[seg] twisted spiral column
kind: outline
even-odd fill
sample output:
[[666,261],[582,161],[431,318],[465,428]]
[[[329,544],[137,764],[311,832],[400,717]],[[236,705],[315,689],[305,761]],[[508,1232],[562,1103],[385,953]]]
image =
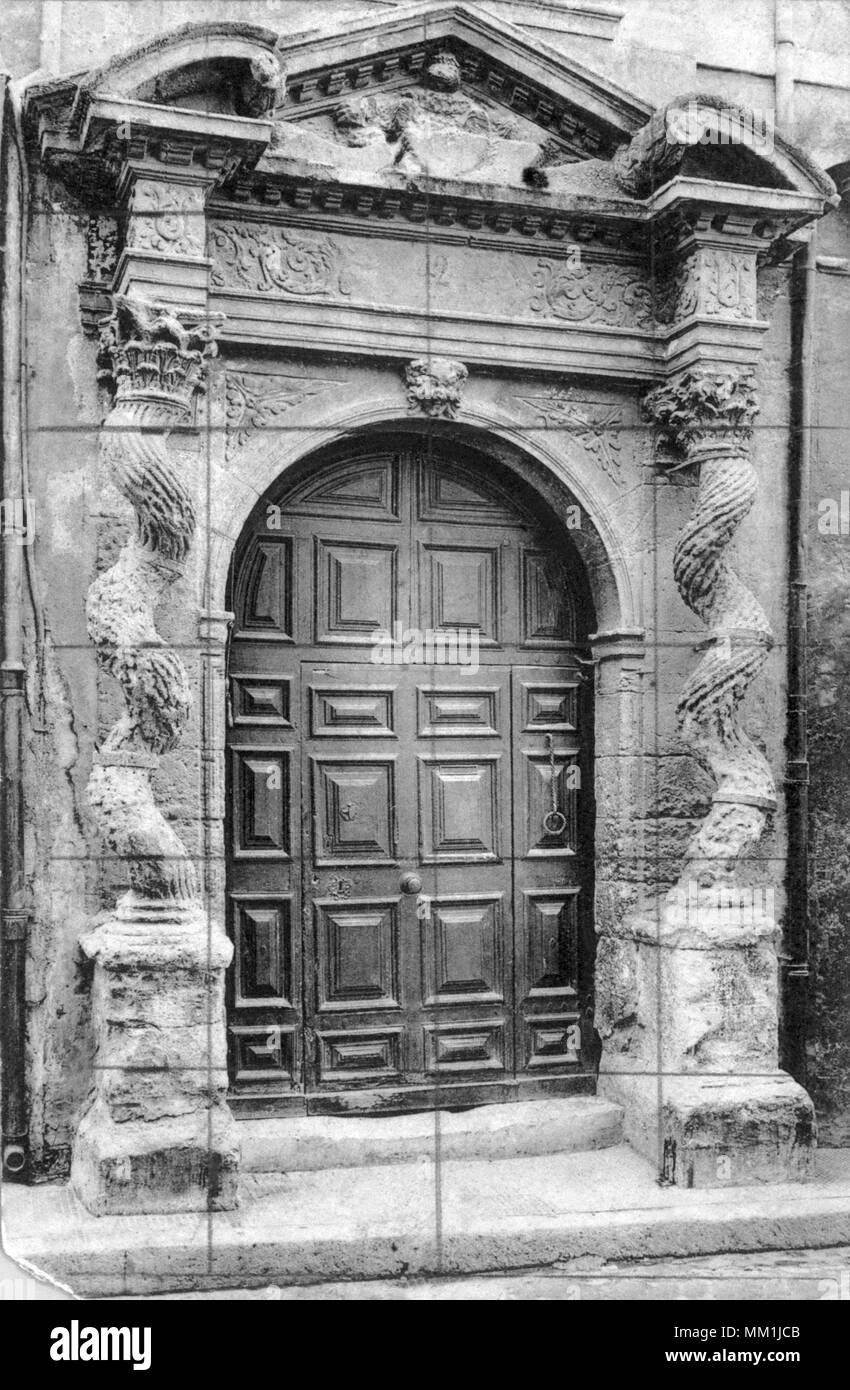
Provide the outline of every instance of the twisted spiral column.
[[161,755],[177,745],[191,708],[191,693],[183,663],[157,632],[153,615],[167,588],[181,575],[197,524],[193,501],[168,452],[167,429],[188,420],[194,394],[201,389],[205,363],[216,349],[210,328],[188,330],[168,311],[135,297],[116,296],[113,316],[105,324],[101,347],[102,377],[115,383],[115,399],[101,436],[102,450],[118,489],[133,504],[137,533],[125,544],[114,565],[92,584],[87,599],[88,628],[100,667],[120,683],[126,708],[102,745],[88,784],[89,799],[108,847],[128,863],[131,891],[136,901],[192,902],[198,894],[197,875],[184,845],[156,805],[150,779]]
[[688,461],[700,468],[696,506],[676,544],[673,564],[675,580],[683,600],[710,630],[705,653],[687,681],[678,703],[678,716],[682,737],[718,783],[709,813],[690,844],[680,882],[696,878],[701,886],[732,880],[738,858],[761,838],[768,811],[775,806],[775,785],[768,762],[737,721],[736,711],[751,683],[764,664],[774,637],[762,606],[731,567],[725,553],[739,525],[752,508],[758,483],[749,458],[749,444],[757,403],[752,372],[690,371],[650,393],[644,402],[647,415],[684,450]]
[[130,892],[82,938],[82,950],[94,963],[92,1021],[97,1047],[91,1092],[75,1136],[72,1170],[73,1188],[93,1213],[163,1212],[225,1208],[235,1205],[239,1146],[227,1101],[224,977],[233,950],[213,905],[201,901],[196,871],[184,845],[155,802],[150,777],[160,757],[178,743],[192,704],[184,663],[156,631],[155,609],[183,568],[196,529],[195,507],[168,449],[167,430],[186,420],[214,345],[211,328],[186,329],[170,311],[137,298],[118,296],[102,340],[103,376],[114,385],[116,400],[103,428],[102,447],[116,485],[134,508],[137,527],[112,566],[91,585],[87,602],[88,625],[101,668],[119,682],[125,707],[100,749],[87,788],[105,843],[129,865]]

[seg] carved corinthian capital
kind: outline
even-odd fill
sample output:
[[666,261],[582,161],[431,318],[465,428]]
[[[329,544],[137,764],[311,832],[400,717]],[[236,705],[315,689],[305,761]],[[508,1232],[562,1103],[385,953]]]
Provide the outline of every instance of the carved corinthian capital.
[[703,884],[733,879],[737,857],[760,838],[768,812],[775,804],[775,786],[768,763],[737,722],[736,709],[764,661],[774,638],[762,606],[729,565],[725,552],[736,530],[753,505],[758,481],[747,455],[758,401],[752,371],[696,369],[684,372],[645,397],[645,413],[700,471],[696,506],[674,549],[674,575],[681,597],[711,630],[705,654],[685,685],[677,707],[682,737],[718,782],[711,809],[690,846],[682,879],[697,876]]
[[112,384],[115,399],[102,427],[101,448],[117,487],[135,508],[136,533],[123,548],[113,566],[93,582],[87,597],[88,628],[101,667],[121,685],[126,708],[100,748],[88,785],[88,796],[109,849],[127,860],[134,901],[192,901],[197,893],[196,874],[184,845],[155,804],[149,778],[160,756],[178,743],[192,703],[184,664],[157,633],[153,614],[168,587],[181,572],[196,528],[193,499],[170,455],[167,443],[167,429],[188,420],[195,395],[202,390],[207,364],[215,352],[215,329],[209,322],[188,328],[169,310],[136,297],[115,296],[112,317],[104,321],[100,352],[101,378]]

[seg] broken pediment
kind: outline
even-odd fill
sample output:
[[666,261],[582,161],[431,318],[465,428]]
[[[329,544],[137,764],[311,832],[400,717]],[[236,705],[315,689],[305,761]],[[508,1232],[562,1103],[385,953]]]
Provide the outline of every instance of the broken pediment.
[[422,178],[428,178],[432,214],[440,197],[453,206],[486,198],[489,215],[498,198],[531,209],[533,223],[562,236],[564,211],[640,221],[650,216],[660,194],[712,201],[709,186],[791,195],[760,200],[771,214],[785,209],[776,226],[784,233],[809,219],[816,205],[835,194],[829,180],[775,131],[761,140],[722,139],[721,122],[757,131],[751,115],[709,97],[686,98],[657,112],[581,65],[472,7],[422,5],[371,20],[284,37],[259,26],[217,23],[183,26],[87,75],[31,88],[26,107],[47,163],[79,188],[89,182],[107,198],[126,159],[209,170],[215,194],[271,206],[373,207],[384,217],[408,208],[418,217]]

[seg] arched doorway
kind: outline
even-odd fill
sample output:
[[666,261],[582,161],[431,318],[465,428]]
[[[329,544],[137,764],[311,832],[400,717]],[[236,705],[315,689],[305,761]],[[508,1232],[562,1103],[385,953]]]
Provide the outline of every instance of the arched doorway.
[[567,527],[525,482],[483,451],[430,433],[381,431],[326,448],[290,471],[255,508],[234,555],[230,593],[235,619],[229,653],[227,896],[235,953],[229,989],[229,1034],[234,1104],[247,1110],[374,1111],[465,1105],[593,1087],[588,1021],[591,986],[593,821],[592,690],[584,663],[593,617],[588,584]]

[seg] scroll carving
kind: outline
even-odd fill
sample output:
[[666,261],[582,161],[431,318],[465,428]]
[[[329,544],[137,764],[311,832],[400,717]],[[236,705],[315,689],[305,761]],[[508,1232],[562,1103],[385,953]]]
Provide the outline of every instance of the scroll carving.
[[191,708],[191,689],[181,659],[157,633],[153,614],[166,591],[182,571],[197,524],[193,500],[171,457],[166,441],[167,429],[188,420],[195,394],[203,389],[207,363],[215,352],[215,329],[208,323],[188,328],[166,309],[133,296],[114,296],[113,314],[103,324],[100,377],[114,387],[114,402],[102,429],[101,446],[117,487],[131,503],[136,515],[136,534],[125,544],[114,565],[93,582],[86,601],[88,628],[100,667],[120,683],[126,708],[100,748],[88,785],[88,795],[108,847],[127,862],[134,899],[190,903],[198,894],[195,869],[182,842],[156,805],[149,779],[161,755],[176,746]]
[[540,259],[534,274],[534,294],[530,306],[533,313],[577,323],[597,323],[641,329],[654,328],[652,290],[638,270],[625,266],[588,263],[584,259],[577,265]]
[[764,664],[774,637],[764,610],[730,565],[724,553],[755,499],[758,480],[747,455],[758,401],[752,371],[693,369],[649,393],[645,401],[646,414],[700,470],[696,506],[674,549],[674,577],[683,600],[710,629],[707,649],[677,703],[681,734],[697,758],[710,770],[717,784],[710,811],[690,845],[683,878],[696,877],[704,886],[733,880],[738,857],[761,838],[768,811],[775,805],[775,784],[767,760],[737,722],[736,711],[746,691]]
[[203,256],[205,233],[205,194],[202,186],[189,184],[181,185],[141,178],[134,186],[128,235],[128,244],[137,249],[197,257]]
[[210,233],[210,250],[214,263],[211,273],[211,285],[221,288],[237,288],[307,299],[338,294],[347,295],[349,290],[336,243],[330,237],[299,232],[283,227],[258,227],[249,223],[221,222]]
[[659,280],[655,309],[656,319],[661,323],[677,323],[694,314],[701,314],[707,317],[738,321],[752,320],[756,315],[756,271],[754,254],[731,252],[727,248],[701,247],[679,262],[670,275]]

